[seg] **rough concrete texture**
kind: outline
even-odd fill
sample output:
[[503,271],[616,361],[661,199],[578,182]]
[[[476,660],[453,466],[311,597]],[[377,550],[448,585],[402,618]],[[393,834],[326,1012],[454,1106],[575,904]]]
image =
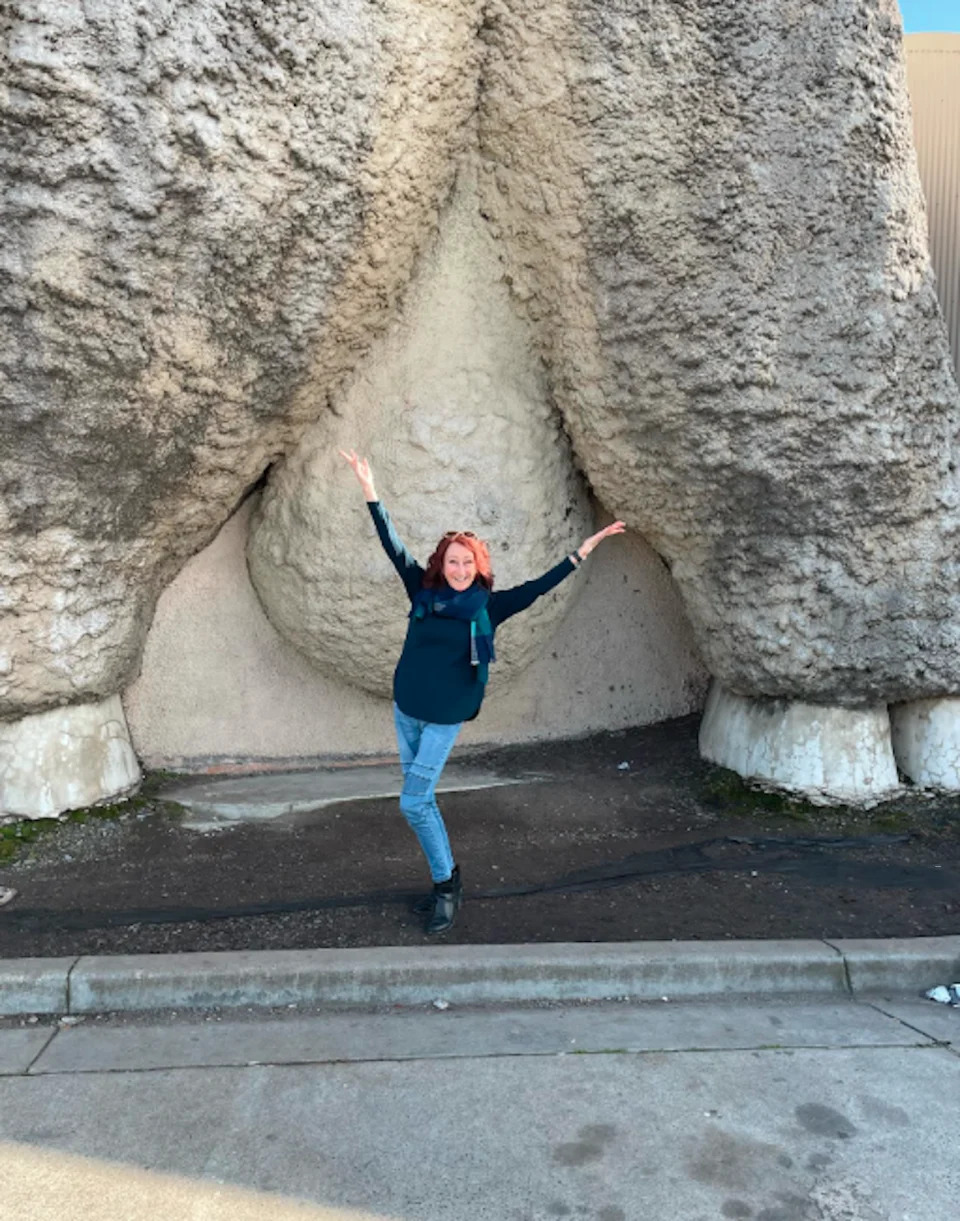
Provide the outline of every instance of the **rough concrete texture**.
[[[956,1212],[956,1100],[960,1067],[956,1054],[893,1018],[852,1004],[758,1006],[754,998],[741,1004],[573,1007],[530,1013],[513,1011],[388,1014],[376,1030],[356,1026],[353,1040],[367,1032],[366,1063],[323,1062],[337,1038],[327,1017],[300,1019],[300,1044],[313,1063],[284,1062],[280,1020],[252,1016],[244,1023],[170,1021],[139,1028],[143,1052],[135,1069],[28,1074],[0,1079],[0,1187],[10,1221],[131,1221],[160,1216],[216,1221],[373,1221],[493,1221],[568,1218],[614,1221],[675,1217],[690,1221],[945,1221]],[[153,1036],[197,1040],[197,1066],[147,1072]],[[86,1024],[85,1036],[105,1047],[125,1026],[115,1019]],[[391,1059],[399,1040],[420,1043],[420,1058]],[[755,1045],[736,1051],[730,1032],[753,1031]],[[220,1069],[224,1049],[247,1052],[244,1063]],[[547,1054],[541,1021],[558,1036]],[[53,1034],[53,1047],[80,1034],[69,1030]],[[868,1034],[858,1040],[853,1023],[861,1014]],[[457,1122],[448,1123],[451,1097],[457,1099]],[[888,1046],[874,1041],[885,1027]]]
[[49,1032],[38,1024],[29,1029],[5,1029],[0,1032],[0,1076],[9,1074],[26,1072],[49,1040]]
[[[140,675],[123,697],[137,755],[150,767],[197,768],[219,759],[298,759],[361,754],[396,754],[395,738],[390,704],[338,678],[322,674],[279,635],[266,617],[249,580],[244,552],[254,496],[233,516],[210,546],[190,561],[161,596],[147,641]],[[629,533],[604,543],[569,580],[584,586],[545,649],[506,691],[501,690],[500,662],[491,668],[488,693],[479,717],[462,731],[461,744],[514,742],[575,736],[594,731],[650,723],[700,709],[708,682],[675,586],[660,559],[640,537]],[[379,559],[377,538],[363,534],[358,545],[374,571]],[[511,646],[505,631],[498,650],[505,659]],[[343,496],[357,507],[348,483]]]
[[55,0],[6,5],[3,14],[0,178],[7,196],[2,235],[0,409],[0,716],[13,717],[116,693],[132,676],[158,593],[190,555],[211,538],[245,491],[324,407],[329,394],[383,324],[436,222],[475,101],[476,0],[383,0],[376,4],[298,0],[173,0],[65,5]]
[[[248,557],[251,577],[269,618],[285,638],[322,670],[383,697],[391,692],[393,670],[405,634],[409,601],[393,567],[382,551],[354,477],[336,451],[355,448],[371,457],[379,492],[408,548],[425,564],[441,535],[450,528],[473,529],[490,544],[497,589],[517,584],[553,567],[594,529],[586,493],[551,401],[533,335],[511,300],[496,246],[478,210],[474,168],[467,164],[442,219],[436,247],[425,257],[411,286],[402,316],[370,354],[334,411],[317,422],[271,478],[251,527]],[[500,687],[543,647],[582,583],[570,578],[498,632],[497,676]]]
[[762,783],[800,794],[813,803],[870,805],[895,795],[901,789],[892,745],[890,722],[886,706],[863,710],[812,705],[794,701],[747,698],[712,685],[698,736],[703,757]]
[[[960,938],[948,936],[895,939],[839,939],[830,942],[843,956],[850,988],[856,995],[884,994],[891,997],[907,989],[924,993],[938,983],[950,982],[960,977]],[[960,1014],[958,1018],[954,1039],[960,1036]]]
[[[340,680],[383,692],[403,619],[379,592],[387,572],[331,452],[343,440],[373,454],[386,497],[415,550],[458,514],[512,549],[496,556],[501,582],[523,578],[575,541],[585,504],[559,422],[602,507],[624,518],[670,562],[709,669],[731,693],[845,707],[956,696],[960,690],[957,431],[960,404],[934,288],[912,143],[897,0],[444,0],[283,0],[161,0],[153,6],[21,0],[3,10],[0,176],[7,198],[0,257],[0,717],[11,719],[114,695],[133,675],[158,593],[273,463],[252,563],[264,602],[289,639]],[[576,588],[571,583],[504,634],[503,677],[526,664]],[[330,615],[330,579],[358,597],[352,613]],[[462,190],[433,254],[428,252],[458,171]],[[473,162],[478,161],[478,203],[468,203]]]
[[71,957],[59,957],[33,958],[21,957],[13,960],[7,959],[4,968],[0,973],[0,1012],[5,1014],[66,1013],[69,1007],[69,974],[77,960]]
[[39,1013],[91,1013],[290,1006],[366,1009],[380,1005],[426,1005],[439,996],[456,1005],[679,999],[719,999],[736,995],[792,997],[832,996],[915,995],[955,976],[960,964],[960,938],[955,936],[888,939],[584,942],[565,943],[354,947],[334,949],[88,955],[43,959],[0,959],[0,1015]]
[[960,699],[931,699],[913,701],[892,707],[890,713],[893,748],[900,768],[914,783],[925,788],[937,789],[949,792],[960,791]]
[[95,703],[76,705],[27,716],[15,722],[0,723],[0,816],[37,818],[54,816],[64,810],[86,807],[106,798],[132,792],[141,780],[140,768],[132,746],[119,694]]
[[923,204],[911,136],[896,0],[837,0],[813,6],[797,0],[656,0],[611,6],[606,0],[492,0],[482,34],[487,46],[480,126],[485,209],[503,246],[515,292],[537,327],[556,397],[595,493],[669,559],[711,672],[731,691],[849,707],[956,693],[960,684],[956,432],[960,409],[928,258]]
[[409,947],[403,946],[363,949],[83,956],[70,973],[70,1011],[74,1013],[250,1006],[269,1007],[303,1003],[336,1006],[407,1005],[428,1004],[439,995],[456,1004],[613,999],[657,1000],[665,994],[679,998],[757,994],[770,990],[780,995],[842,995],[848,988],[842,957],[823,941],[795,941],[687,942],[644,942],[636,943]]
[[[779,1046],[824,1047],[828,1037],[832,1046],[917,1046],[921,1030],[929,1040],[936,1013],[922,1014],[912,1030],[866,1004],[845,1000],[758,997],[738,1007],[736,1025],[729,1022],[729,1001],[652,1003],[641,1007],[622,1003],[567,1006],[541,1005],[503,1010],[492,1006],[447,1009],[399,1007],[388,1013],[324,1012],[320,1039],[317,1015],[288,1014],[272,1021],[249,1020],[249,1010],[238,1020],[176,1022],[123,1015],[60,1028],[0,1029],[0,1070],[3,1074],[129,1071],[277,1063],[333,1063],[435,1059],[525,1054],[602,1053],[616,1047],[621,1053],[688,1049],[753,1049],[767,1045],[775,1027]],[[951,1036],[960,1037],[960,1018],[954,1013]]]

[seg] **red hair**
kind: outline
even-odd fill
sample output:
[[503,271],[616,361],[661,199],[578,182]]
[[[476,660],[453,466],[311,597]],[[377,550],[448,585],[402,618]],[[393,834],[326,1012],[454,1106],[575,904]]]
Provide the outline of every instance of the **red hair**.
[[473,555],[478,579],[488,590],[492,590],[494,581],[489,551],[486,543],[471,532],[459,532],[451,531],[444,535],[428,561],[423,580],[423,587],[428,588],[438,588],[443,580],[443,566],[446,553],[451,544],[457,543],[469,549]]

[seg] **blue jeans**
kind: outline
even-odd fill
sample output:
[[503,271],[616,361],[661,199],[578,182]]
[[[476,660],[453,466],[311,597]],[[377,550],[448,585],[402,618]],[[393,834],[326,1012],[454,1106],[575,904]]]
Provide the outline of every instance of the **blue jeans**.
[[400,799],[401,810],[418,839],[427,860],[433,882],[442,882],[450,878],[455,865],[445,826],[434,796],[437,783],[461,727],[460,723],[447,725],[423,721],[405,714],[394,703],[394,714],[400,759],[404,777],[404,784]]

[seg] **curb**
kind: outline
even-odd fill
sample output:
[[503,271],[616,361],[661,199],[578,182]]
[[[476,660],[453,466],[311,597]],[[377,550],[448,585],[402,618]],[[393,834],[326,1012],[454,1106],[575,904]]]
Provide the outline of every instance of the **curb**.
[[873,994],[908,994],[960,978],[960,936],[886,940],[582,943],[298,950],[0,959],[0,1015],[81,1014],[151,1010],[279,1006],[297,1004],[359,1009],[385,1005],[422,1005],[440,997],[457,1004],[489,1004],[558,1001],[705,999],[745,995],[858,997]]

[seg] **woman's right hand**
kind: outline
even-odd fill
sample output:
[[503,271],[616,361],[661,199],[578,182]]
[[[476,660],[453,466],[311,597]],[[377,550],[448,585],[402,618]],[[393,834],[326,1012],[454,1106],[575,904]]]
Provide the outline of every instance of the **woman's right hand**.
[[351,467],[360,483],[367,501],[376,501],[378,497],[376,492],[372,473],[369,462],[353,451],[338,450],[339,453]]

